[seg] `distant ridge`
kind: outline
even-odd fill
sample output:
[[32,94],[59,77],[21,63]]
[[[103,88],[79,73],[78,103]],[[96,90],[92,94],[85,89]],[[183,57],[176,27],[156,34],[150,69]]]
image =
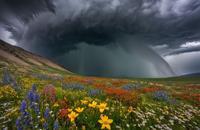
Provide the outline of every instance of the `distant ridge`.
[[181,77],[200,77],[200,72],[196,72],[198,73],[194,73],[181,75]]

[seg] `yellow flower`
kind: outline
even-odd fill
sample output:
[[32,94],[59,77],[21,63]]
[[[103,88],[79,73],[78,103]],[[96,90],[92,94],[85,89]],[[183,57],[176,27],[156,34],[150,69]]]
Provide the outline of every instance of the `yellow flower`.
[[100,105],[98,105],[99,110],[102,114],[104,111],[104,110],[108,110],[110,108],[107,107],[107,103],[100,103]]
[[114,121],[113,120],[108,118],[109,117],[105,115],[101,115],[100,119],[101,118],[102,119],[97,121],[102,125],[101,129],[103,129],[107,128],[108,130],[112,129],[111,128],[110,124]]
[[68,113],[68,116],[71,122],[75,122],[74,121],[78,115],[78,113],[72,111],[69,115]]
[[83,112],[84,108],[83,108],[77,107],[79,108],[74,109],[79,113]]
[[81,100],[81,103],[86,105],[88,102],[87,100]]
[[73,112],[71,111],[73,110],[68,108],[68,110],[67,108],[68,112]]
[[132,106],[131,105],[128,109],[129,114],[130,113],[135,111],[134,110]]
[[82,130],[86,130],[86,128],[83,124],[82,129]]
[[43,118],[41,118],[40,122],[43,123],[45,122],[45,119]]
[[94,101],[87,106],[94,108],[97,106],[97,102]]
[[54,103],[53,107],[59,107],[59,105],[56,101],[56,103]]

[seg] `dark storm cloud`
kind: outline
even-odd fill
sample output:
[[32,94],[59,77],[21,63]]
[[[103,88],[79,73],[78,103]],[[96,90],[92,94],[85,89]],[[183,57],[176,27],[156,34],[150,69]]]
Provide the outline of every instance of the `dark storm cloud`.
[[[184,50],[179,49],[181,44],[190,41],[196,41],[200,40],[200,0],[117,0],[28,0],[20,0],[12,1],[10,0],[0,1],[1,8],[0,17],[0,28],[4,28],[12,34],[11,38],[17,41],[18,45],[48,57],[62,57],[73,50],[80,49],[78,47],[80,43],[84,43],[101,47],[106,47],[112,44],[116,50],[118,44],[124,51],[128,52],[124,40],[119,40],[126,35],[132,36],[131,43],[135,46],[144,46],[140,48],[141,52],[144,52],[148,46],[155,46],[167,44],[168,48],[162,51],[170,50],[170,52],[162,52],[166,54],[180,53]],[[196,50],[196,48],[185,49],[184,52],[188,52]],[[150,56],[153,57],[157,57],[157,59],[163,59],[155,53]],[[149,48],[148,50],[154,51]],[[119,43],[120,41],[124,43]]]
[[1,15],[1,19],[5,19],[2,17],[6,17],[11,14],[15,16],[23,22],[27,23],[28,22],[33,18],[37,16],[42,11],[50,11],[54,12],[54,7],[52,3],[50,1],[46,0],[14,0],[1,0],[0,5],[1,9],[0,7]]
[[200,52],[200,46],[196,46],[198,47],[183,48],[173,49],[172,50],[165,53],[164,52],[164,56],[167,56],[172,55],[185,53],[192,52]]
[[[14,16],[21,21],[25,23],[26,29],[21,30],[14,27],[8,27],[8,30],[12,32],[17,39],[22,40],[29,40],[34,41],[33,46],[35,46],[43,44],[46,49],[49,45],[54,48],[59,44],[60,46],[64,46],[64,50],[74,48],[76,43],[83,42],[91,44],[101,45],[108,44],[115,41],[116,36],[120,36],[120,33],[126,34],[138,35],[142,38],[148,40],[147,44],[164,44],[166,43],[173,47],[178,45],[178,43],[182,43],[189,40],[198,40],[200,35],[199,33],[200,27],[199,20],[200,22],[200,1],[196,0],[187,1],[185,0],[179,0],[175,1],[171,0],[133,0],[135,1],[127,0],[85,0],[87,1],[79,0],[59,0],[55,1],[45,0],[29,1],[23,0],[9,1],[5,0],[1,5],[5,5],[4,7]],[[48,45],[42,43],[47,42],[50,44]],[[25,36],[19,36],[24,34],[25,30]],[[34,19],[31,22],[30,19]]]

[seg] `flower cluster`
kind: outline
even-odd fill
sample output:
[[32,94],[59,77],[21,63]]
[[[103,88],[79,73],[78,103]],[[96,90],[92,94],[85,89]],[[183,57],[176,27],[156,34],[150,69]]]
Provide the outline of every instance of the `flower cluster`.
[[16,121],[16,128],[19,130],[32,129],[34,127],[33,124],[33,120],[32,116],[28,111],[28,105],[26,100],[23,100],[21,103],[20,108],[21,116],[18,117]]
[[78,83],[64,83],[62,87],[63,87],[63,89],[77,90],[83,90],[86,88],[84,86]]
[[169,101],[169,97],[166,91],[157,91],[153,93],[153,98],[156,100],[165,101]]
[[127,84],[122,86],[122,89],[130,91],[131,90],[136,90],[142,88],[142,85],[138,83],[136,84]]
[[56,90],[54,86],[50,84],[50,85],[45,86],[43,90],[43,93],[45,97],[45,100],[52,103],[55,102],[56,98]]
[[[37,89],[36,85],[32,85],[32,87],[30,91],[28,93],[27,99],[22,100],[20,107],[20,116],[17,118],[16,123],[16,127],[18,130],[35,129],[43,128],[43,129],[47,130],[53,127],[48,126],[50,125],[48,124],[52,124],[52,120],[54,123],[54,130],[58,130],[59,126],[58,120],[54,121],[51,118],[54,118],[53,111],[51,111],[48,104],[41,103],[40,97],[37,91]],[[48,97],[50,96],[48,95],[44,95]],[[50,92],[52,91],[47,91]],[[47,99],[46,97],[45,99]]]
[[28,98],[30,103],[30,107],[33,109],[37,116],[39,113],[39,108],[40,110],[39,106],[40,108],[39,103],[40,97],[38,93],[37,94],[37,89],[35,83],[34,85],[33,83],[32,88],[28,93]]
[[92,97],[102,94],[102,90],[98,89],[92,89],[88,91],[88,96]]
[[7,85],[6,86],[0,87],[0,101],[4,101],[13,99],[17,99],[18,97],[17,93],[11,86]]
[[2,83],[5,85],[10,85],[16,90],[20,90],[20,87],[18,86],[16,81],[11,75],[6,68],[3,72]]

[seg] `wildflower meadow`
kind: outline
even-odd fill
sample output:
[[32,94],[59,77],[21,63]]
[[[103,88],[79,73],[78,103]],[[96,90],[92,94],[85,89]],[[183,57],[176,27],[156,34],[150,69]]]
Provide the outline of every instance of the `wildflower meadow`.
[[51,75],[45,71],[41,74],[26,74],[28,75],[18,74],[11,70],[4,70],[1,74],[0,99],[0,128],[4,130],[85,130],[98,130],[103,129],[112,130],[200,130],[200,82],[197,80],[192,81],[190,80],[186,81],[175,79],[158,80],[148,79],[114,79],[108,78],[86,77],[75,75],[59,74],[58,77]]

